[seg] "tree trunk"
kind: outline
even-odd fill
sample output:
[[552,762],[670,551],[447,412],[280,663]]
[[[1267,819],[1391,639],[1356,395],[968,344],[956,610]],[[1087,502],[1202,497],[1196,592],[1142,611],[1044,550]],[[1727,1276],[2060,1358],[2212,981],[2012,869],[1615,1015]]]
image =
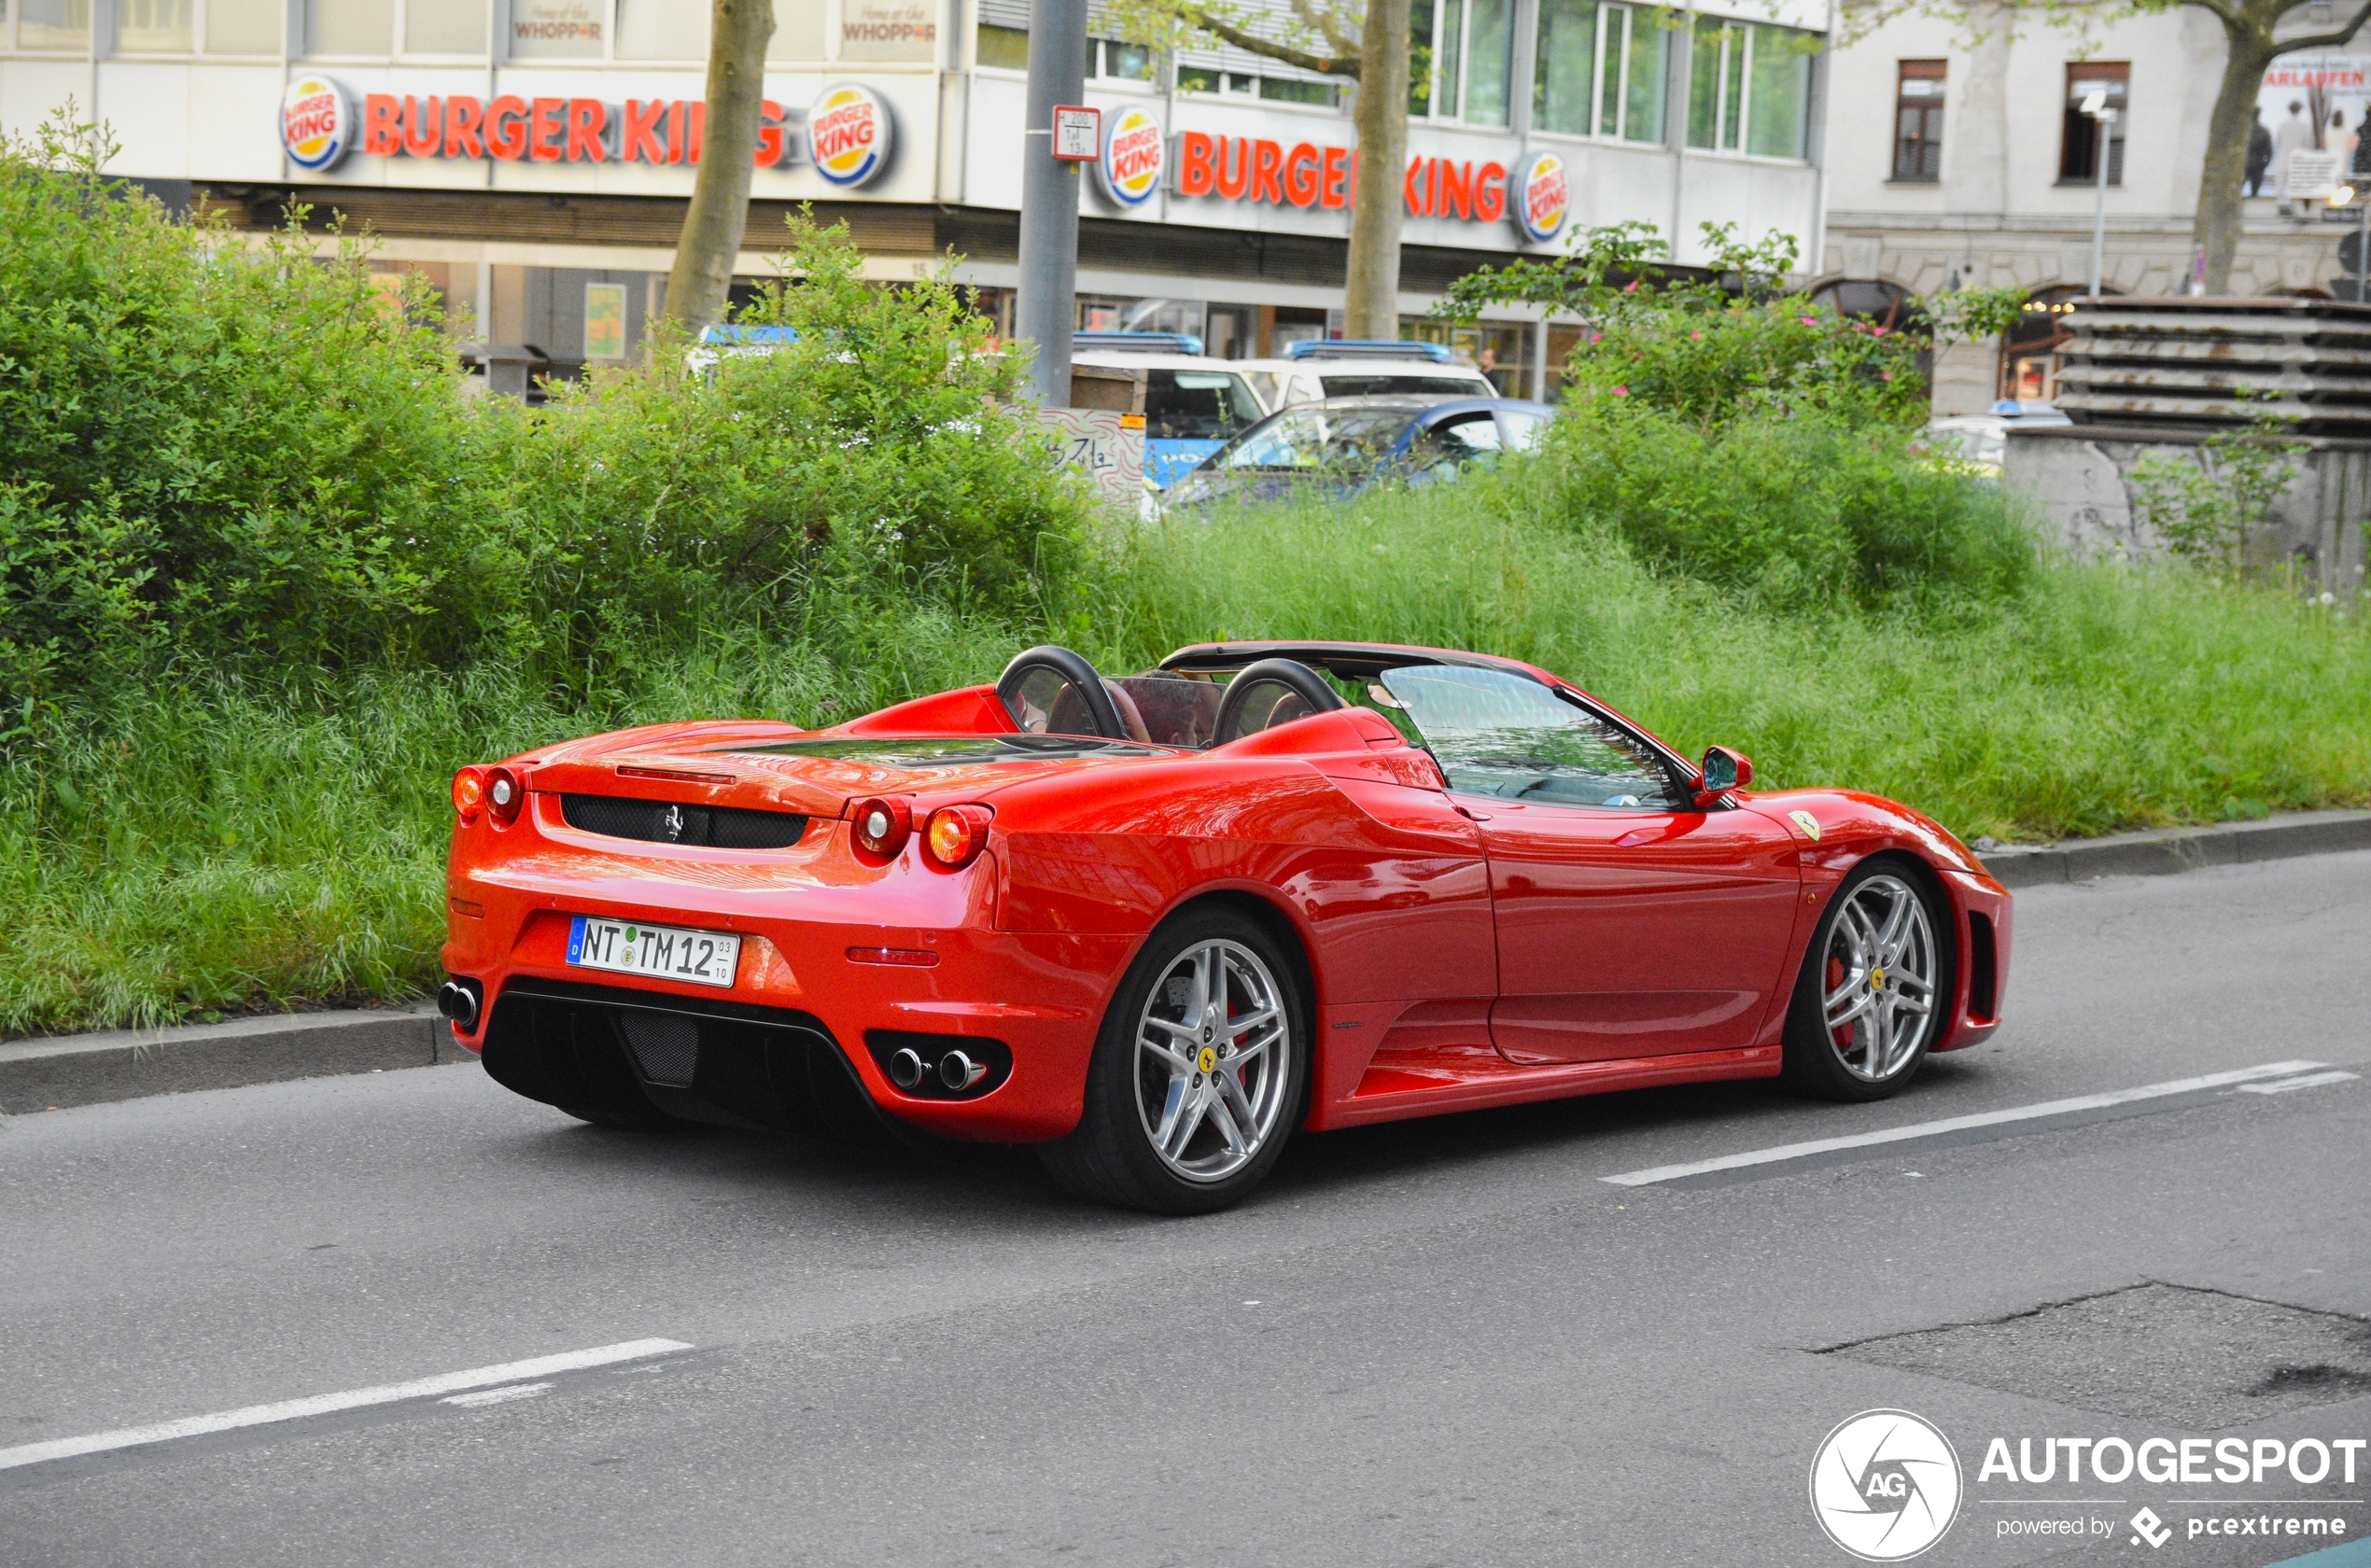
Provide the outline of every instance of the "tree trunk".
[[668,281],[665,315],[687,335],[695,336],[723,314],[744,232],[762,112],[765,52],[775,27],[772,0],[712,0],[711,36],[706,80],[705,118],[699,163]]
[[2246,157],[2254,108],[2266,69],[2278,51],[2266,30],[2235,28],[2226,21],[2227,54],[2221,86],[2210,119],[2194,234],[2205,254],[2204,291],[2210,296],[2225,294],[2242,230]]
[[1400,336],[1397,310],[1410,57],[1410,0],[1368,0],[1361,43],[1360,76],[1353,117],[1358,144],[1358,172],[1349,243],[1345,303],[1345,335],[1350,339],[1394,340]]

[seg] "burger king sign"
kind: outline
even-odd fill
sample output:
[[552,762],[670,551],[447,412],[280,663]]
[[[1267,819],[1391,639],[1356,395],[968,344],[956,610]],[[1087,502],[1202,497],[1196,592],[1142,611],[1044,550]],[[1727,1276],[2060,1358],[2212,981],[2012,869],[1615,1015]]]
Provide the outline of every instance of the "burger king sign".
[[352,150],[357,124],[352,102],[341,85],[325,76],[303,76],[290,82],[284,97],[281,114],[281,136],[288,158],[301,169],[317,172],[332,168]]
[[1509,182],[1508,214],[1526,239],[1543,245],[1554,241],[1566,226],[1570,203],[1567,165],[1559,155],[1545,151],[1533,154],[1519,163]]
[[888,105],[871,90],[852,82],[827,87],[811,104],[807,125],[807,153],[814,169],[827,181],[841,188],[860,187],[876,178],[887,165],[892,151],[892,121]]
[[1102,186],[1111,200],[1127,210],[1142,206],[1159,190],[1165,170],[1165,139],[1161,123],[1142,107],[1129,106],[1105,117],[1106,134],[1098,166]]

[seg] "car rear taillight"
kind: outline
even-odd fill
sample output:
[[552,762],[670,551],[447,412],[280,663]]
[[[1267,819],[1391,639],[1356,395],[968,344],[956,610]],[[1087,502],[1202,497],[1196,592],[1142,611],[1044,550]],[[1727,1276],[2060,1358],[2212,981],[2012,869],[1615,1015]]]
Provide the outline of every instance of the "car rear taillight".
[[949,869],[961,868],[975,858],[986,844],[991,814],[987,806],[976,805],[957,805],[940,808],[930,816],[925,833],[925,847],[932,860]]
[[460,820],[465,824],[474,822],[483,811],[485,802],[486,769],[475,766],[462,768],[454,777],[451,793],[454,806]]
[[484,788],[484,797],[489,816],[498,825],[507,825],[516,820],[522,808],[526,791],[521,776],[509,767],[495,767],[486,774]]
[[912,832],[911,809],[906,801],[897,797],[873,797],[859,803],[853,815],[853,836],[859,847],[884,858],[895,856],[903,847]]

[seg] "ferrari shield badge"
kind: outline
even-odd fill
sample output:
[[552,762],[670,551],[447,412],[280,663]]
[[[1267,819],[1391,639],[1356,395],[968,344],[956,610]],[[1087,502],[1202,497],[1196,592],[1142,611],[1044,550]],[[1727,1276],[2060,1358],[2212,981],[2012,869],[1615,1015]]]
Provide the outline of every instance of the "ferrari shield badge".
[[1808,810],[1797,809],[1789,812],[1789,818],[1812,841],[1817,842],[1821,838],[1821,828],[1817,819]]

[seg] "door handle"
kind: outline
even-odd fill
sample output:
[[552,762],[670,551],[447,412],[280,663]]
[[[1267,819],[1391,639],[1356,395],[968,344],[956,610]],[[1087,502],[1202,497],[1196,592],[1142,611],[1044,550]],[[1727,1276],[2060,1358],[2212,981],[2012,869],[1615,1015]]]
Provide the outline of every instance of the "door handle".
[[1478,813],[1461,805],[1456,805],[1452,807],[1462,816],[1478,822],[1491,820],[1491,814]]

